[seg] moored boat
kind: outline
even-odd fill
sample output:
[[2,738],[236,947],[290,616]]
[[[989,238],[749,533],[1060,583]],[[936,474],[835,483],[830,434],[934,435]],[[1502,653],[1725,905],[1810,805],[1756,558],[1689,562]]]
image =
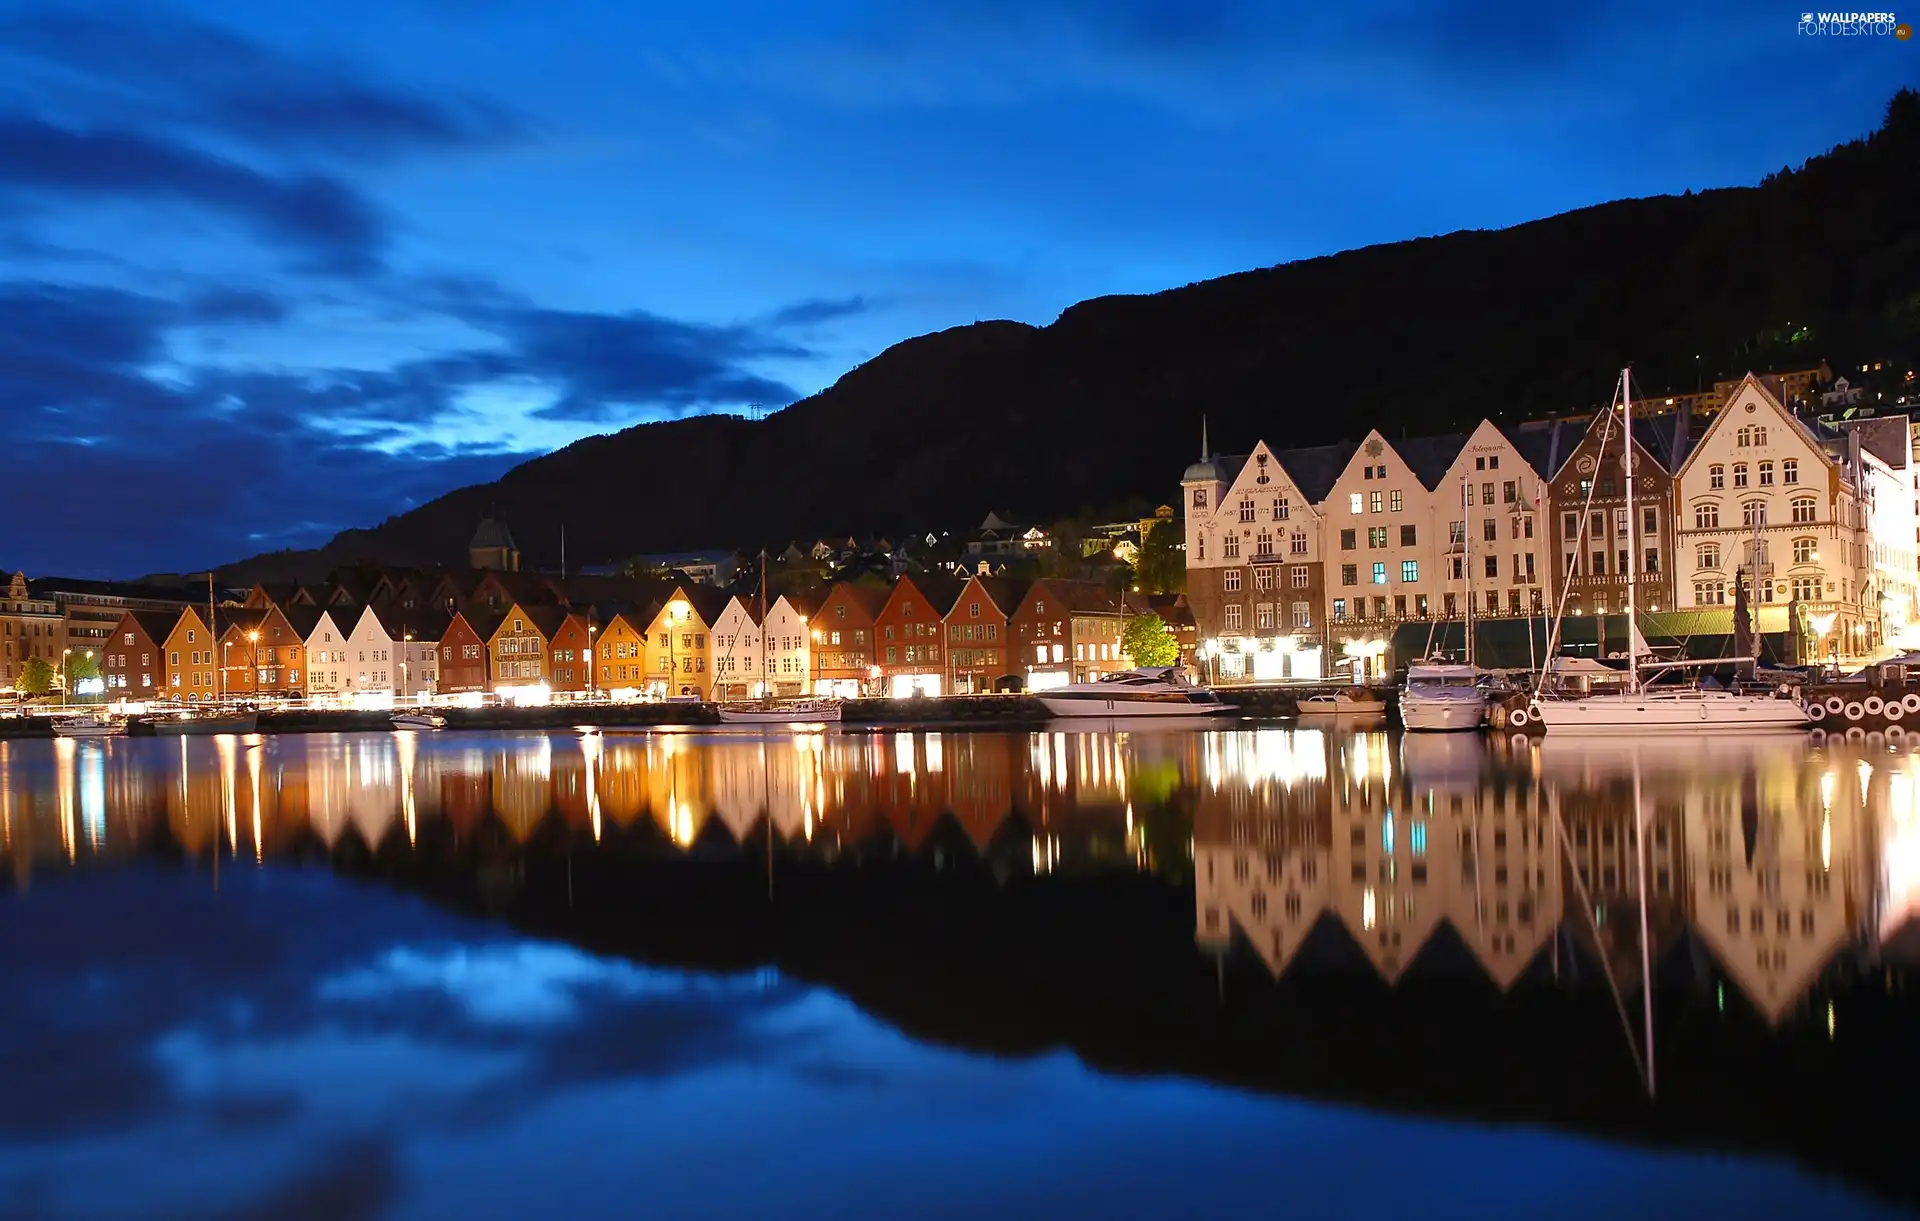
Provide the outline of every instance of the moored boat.
[[1176,667],[1153,667],[1117,672],[1090,683],[1077,683],[1036,692],[1034,697],[1055,717],[1069,718],[1096,717],[1108,719],[1142,717],[1205,716],[1231,711],[1212,690],[1186,682]]
[[1478,685],[1481,675],[1474,666],[1464,665],[1415,663],[1408,668],[1406,681],[1400,692],[1398,705],[1403,727],[1409,731],[1464,731],[1478,729],[1486,719],[1489,693]]
[[1354,687],[1327,694],[1313,696],[1298,700],[1298,709],[1301,716],[1379,716],[1385,714],[1386,702],[1367,688]]
[[389,717],[390,725],[397,730],[431,731],[445,728],[447,724],[446,718],[439,714],[424,710],[397,711]]
[[784,703],[765,703],[722,706],[717,710],[720,720],[725,723],[768,724],[837,723],[842,719],[842,708],[836,700],[800,700]]
[[160,736],[206,735],[252,733],[257,729],[257,711],[237,709],[231,710],[189,711],[151,716],[142,719],[142,723]]
[[52,726],[55,736],[65,738],[95,738],[121,736],[126,733],[127,725],[125,719],[96,713],[89,713],[56,719]]

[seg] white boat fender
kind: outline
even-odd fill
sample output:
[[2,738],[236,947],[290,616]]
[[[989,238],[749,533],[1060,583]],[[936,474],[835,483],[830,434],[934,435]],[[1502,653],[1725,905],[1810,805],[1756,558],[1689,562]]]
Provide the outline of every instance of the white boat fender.
[[1869,716],[1880,716],[1884,710],[1884,702],[1879,695],[1869,695],[1863,702],[1864,712]]
[[1903,708],[1908,714],[1920,713],[1920,693],[1908,693],[1903,696],[1900,701]]
[[1515,728],[1522,728],[1530,723],[1530,715],[1527,709],[1523,707],[1512,709],[1507,718],[1508,726]]
[[1825,706],[1829,713],[1836,715],[1842,715],[1845,704],[1843,698],[1837,695],[1829,695],[1824,702]]
[[1896,700],[1887,700],[1883,707],[1883,715],[1890,724],[1899,722],[1904,715],[1904,709],[1902,703]]
[[1888,742],[1902,741],[1908,734],[1904,726],[1894,722],[1888,726],[1885,732],[1885,736]]

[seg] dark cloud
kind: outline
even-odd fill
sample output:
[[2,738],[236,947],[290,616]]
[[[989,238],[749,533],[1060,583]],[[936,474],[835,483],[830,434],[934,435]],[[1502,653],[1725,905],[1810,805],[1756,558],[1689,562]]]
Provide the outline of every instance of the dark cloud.
[[431,97],[366,80],[348,65],[308,63],[283,54],[215,26],[149,10],[123,11],[110,17],[50,7],[29,10],[0,20],[0,48],[30,65],[57,70],[58,78],[41,84],[74,106],[122,113],[110,104],[116,95],[140,94],[145,121],[192,125],[253,143],[274,154],[307,150],[368,156],[412,149],[482,146],[525,137],[525,124],[501,106],[455,93]]
[[341,181],[318,175],[281,178],[179,144],[125,130],[78,131],[35,118],[0,118],[0,188],[91,200],[175,200],[208,208],[239,218],[267,237],[293,245],[327,271],[363,273],[376,268],[384,233],[370,206]]
[[613,316],[527,308],[502,315],[497,319],[512,346],[519,374],[558,382],[564,389],[554,403],[538,413],[542,418],[602,422],[631,415],[634,406],[660,407],[676,414],[707,407],[754,402],[783,405],[798,397],[793,388],[742,369],[741,361],[771,357],[804,358],[808,351],[744,327],[715,327],[681,322],[638,311]]
[[[493,386],[531,387],[553,398],[542,417],[617,425],[751,402],[782,406],[797,396],[791,387],[751,371],[753,360],[807,354],[762,328],[695,324],[638,311],[608,315],[538,309],[480,282],[454,281],[428,290],[453,317],[497,337],[497,346],[425,357],[384,369],[240,369],[174,366],[169,336],[182,329],[283,323],[294,307],[273,293],[233,286],[206,287],[176,301],[115,289],[0,281],[0,417],[13,446],[10,491],[64,502],[61,536],[88,540],[84,561],[35,536],[11,542],[5,562],[34,570],[122,576],[223,562],[268,550],[319,545],[341,529],[370,524],[462,486],[491,480],[535,454],[499,444],[499,424],[470,399]],[[421,442],[422,428],[440,435],[470,433],[470,446]]]
[[406,1183],[399,1154],[390,1140],[370,1136],[340,1140],[323,1149],[296,1178],[271,1190],[265,1197],[214,1215],[214,1221],[366,1221],[389,1214],[401,1197]]
[[867,313],[876,308],[876,303],[863,294],[840,298],[818,298],[797,302],[782,308],[774,313],[769,320],[773,327],[802,327],[815,325]]

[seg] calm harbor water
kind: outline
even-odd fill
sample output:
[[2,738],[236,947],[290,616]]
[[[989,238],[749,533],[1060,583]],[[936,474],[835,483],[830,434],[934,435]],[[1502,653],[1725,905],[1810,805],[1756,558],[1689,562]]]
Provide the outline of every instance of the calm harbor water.
[[11,886],[0,905],[0,1215],[9,1218],[707,1216],[1168,1216],[1218,1209],[1313,1216],[1893,1216],[1920,1209],[1899,1116],[1919,1082],[1920,755],[1895,745],[1778,738],[1510,744],[1469,737],[1184,726],[1155,731],[337,735],[0,743],[0,847]]

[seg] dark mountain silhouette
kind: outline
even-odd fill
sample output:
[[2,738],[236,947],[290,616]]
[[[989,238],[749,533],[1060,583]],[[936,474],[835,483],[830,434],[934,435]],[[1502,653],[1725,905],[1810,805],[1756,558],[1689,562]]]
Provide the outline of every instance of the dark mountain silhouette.
[[1217,447],[1244,448],[1259,436],[1290,447],[1357,437],[1365,431],[1432,433],[1579,409],[1605,400],[1622,365],[1632,363],[1643,388],[1694,390],[1697,378],[1829,360],[1838,368],[1890,358],[1909,368],[1920,338],[1920,94],[1905,89],[1890,102],[1882,129],[1749,187],[1609,203],[1498,231],[1473,231],[1379,246],[1229,276],[1155,294],[1085,300],[1043,329],[1005,320],[955,328],[898,343],[823,391],[759,422],[711,416],[643,426],[583,441],[514,469],[496,483],[463,488],[370,529],[343,532],[319,553],[281,553],[233,567],[230,577],[351,560],[459,562],[474,524],[490,512],[511,522],[530,566],[557,564],[562,523],[574,564],[660,551],[816,535],[967,526],[998,505],[1042,520],[1131,496],[1169,497],[1197,446],[1203,412]]

